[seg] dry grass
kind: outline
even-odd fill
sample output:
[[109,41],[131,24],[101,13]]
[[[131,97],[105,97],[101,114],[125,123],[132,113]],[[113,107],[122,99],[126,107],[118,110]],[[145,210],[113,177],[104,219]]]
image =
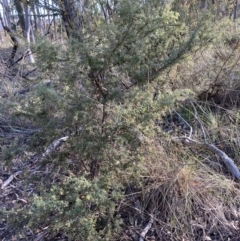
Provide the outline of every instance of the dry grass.
[[[171,138],[189,134],[189,129],[184,126],[174,113],[164,117],[163,134],[150,145],[154,147],[154,152],[150,152],[146,161],[146,186],[142,192],[141,203],[143,209],[148,220],[152,216],[155,222],[149,235],[154,233],[157,240],[239,240],[240,196],[238,181],[234,179],[219,157],[205,149],[200,149],[196,146],[187,146],[182,143],[170,142]],[[240,42],[236,35],[238,28],[230,28],[225,41],[214,45],[189,57],[186,61],[173,67],[169,73],[169,88],[176,89],[188,87],[196,93],[196,103],[199,117],[205,129],[209,143],[214,144],[234,160],[236,165],[240,167],[239,154],[240,145],[239,138],[239,123],[240,83],[239,72],[240,56],[239,52]],[[193,138],[202,141],[203,137],[200,127],[193,118],[193,111],[187,102],[183,102],[178,111],[193,128]],[[166,129],[166,119],[169,124]]]
[[[163,145],[156,149],[156,155],[149,154],[149,159],[145,161],[147,165],[146,169],[147,183],[142,194],[141,205],[146,215],[145,218],[153,217],[154,223],[151,232],[156,234],[156,240],[183,240],[184,237],[187,240],[230,240],[238,236],[239,226],[238,221],[240,216],[239,207],[240,197],[239,184],[223,173],[218,172],[211,167],[206,159],[209,158],[209,153],[202,153],[197,150],[190,150],[195,147],[187,148],[180,144],[171,144],[164,147]],[[221,162],[216,164],[223,165]]]
[[[125,199],[119,202],[117,210],[124,222],[124,228],[122,240],[137,240],[139,235],[150,219],[153,219],[153,225],[146,236],[146,240],[182,240],[196,241],[209,240],[239,240],[240,196],[240,187],[238,181],[234,180],[226,167],[217,156],[203,148],[195,146],[187,146],[181,142],[173,142],[172,138],[187,134],[189,130],[173,112],[163,118],[166,125],[171,126],[171,130],[160,126],[157,135],[141,145],[141,150],[144,160],[139,167],[141,174],[139,179],[142,183],[126,188]],[[240,42],[230,38],[221,45],[217,44],[194,54],[185,61],[173,67],[168,75],[172,90],[189,88],[196,93],[195,103],[198,110],[199,117],[205,129],[209,143],[215,144],[235,161],[237,166],[240,166],[239,155],[240,142],[239,121],[240,88],[239,67],[239,52]],[[4,61],[8,55],[10,49],[5,49],[6,56],[2,56],[0,71],[5,71],[5,76],[1,80],[0,95],[4,101],[17,100],[16,92],[29,87],[29,83],[20,77],[21,66],[15,70],[7,70]],[[193,111],[187,102],[183,102],[177,110],[194,129],[193,136],[196,140],[203,140],[201,129],[193,117]],[[9,188],[5,197],[1,200],[1,205],[14,205],[10,202],[15,201],[13,188]],[[19,197],[23,199],[27,196],[22,195],[26,190],[21,189],[25,180],[19,178],[19,183],[14,179],[14,184],[20,191]],[[35,169],[36,162],[30,163],[36,153],[32,153],[30,158],[25,160],[26,165],[30,165],[30,171]],[[6,180],[6,174],[12,173],[9,168],[1,167],[1,178]],[[36,171],[42,174],[42,178],[46,178],[45,173],[50,172],[49,167],[45,167]],[[11,119],[5,118],[5,123],[18,124],[26,127],[20,119],[13,123]],[[126,181],[130,174],[123,174],[122,180]],[[24,157],[15,166],[24,164]],[[55,182],[58,173],[50,179]],[[5,108],[3,114],[9,116]]]

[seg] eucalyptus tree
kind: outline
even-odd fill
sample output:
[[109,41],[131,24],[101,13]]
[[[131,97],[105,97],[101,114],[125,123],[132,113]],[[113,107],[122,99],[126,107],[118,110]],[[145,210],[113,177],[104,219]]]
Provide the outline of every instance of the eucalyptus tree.
[[31,48],[30,46],[31,42],[35,42],[35,38],[33,30],[31,23],[30,14],[31,8],[30,10],[30,5],[26,2],[23,7],[24,11],[24,26],[25,26],[24,30],[23,35],[26,40],[28,44],[27,55],[28,53],[29,58],[31,63],[35,63],[35,61],[32,53]]
[[10,7],[10,5],[8,1],[6,0],[2,0],[0,3],[1,3],[3,11],[3,15],[2,17],[0,13],[0,20],[4,30],[8,33],[13,43],[13,48],[10,56],[8,62],[8,66],[10,66],[13,64],[15,55],[17,51],[19,43],[19,41],[17,37],[14,33],[14,29],[15,27],[14,23],[14,19],[12,15],[13,10]]
[[4,21],[3,21],[5,26],[8,26],[6,27],[11,28],[12,17],[11,16],[11,9],[8,1],[6,0],[2,0],[1,3],[3,10],[4,15],[3,17]]
[[219,20],[223,18],[228,17],[231,19],[235,20],[237,17],[239,9],[239,5],[238,0],[218,0],[220,1],[212,0],[203,0],[199,1],[193,0],[189,1],[185,0],[181,0],[177,1],[173,1],[173,4],[177,10],[181,12],[181,15],[186,16],[186,18],[191,18],[196,20],[198,15],[201,15],[202,12],[207,10],[211,10],[214,18],[214,15],[216,19]]

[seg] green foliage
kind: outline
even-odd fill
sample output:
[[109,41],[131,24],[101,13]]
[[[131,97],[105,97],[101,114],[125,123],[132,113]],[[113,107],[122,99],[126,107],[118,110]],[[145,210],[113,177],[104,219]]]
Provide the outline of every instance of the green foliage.
[[[154,120],[159,118],[174,105],[177,100],[184,100],[189,94],[189,90],[179,91],[166,91],[164,87],[167,69],[184,58],[194,46],[209,40],[204,34],[205,27],[203,23],[196,25],[195,29],[187,27],[186,23],[182,21],[178,12],[172,10],[171,4],[159,4],[158,0],[144,2],[140,1],[119,1],[116,7],[116,12],[110,19],[108,23],[96,12],[90,24],[85,26],[83,38],[81,42],[71,39],[66,46],[54,46],[44,41],[35,46],[34,50],[38,58],[39,75],[37,81],[41,81],[46,78],[52,78],[50,86],[40,82],[34,86],[32,92],[18,103],[14,104],[12,108],[15,115],[28,117],[41,131],[32,137],[32,141],[41,138],[43,145],[40,150],[45,149],[55,140],[68,134],[69,139],[58,151],[44,158],[44,161],[64,170],[65,177],[58,183],[54,184],[50,189],[46,186],[40,195],[35,195],[29,208],[21,210],[17,222],[21,222],[21,214],[25,213],[26,219],[21,223],[34,229],[36,224],[49,227],[52,232],[63,232],[73,240],[112,240],[116,235],[120,226],[120,220],[115,217],[115,206],[123,193],[125,184],[139,180],[141,173],[141,167],[145,165],[150,151],[154,152],[153,157],[157,150],[153,150],[151,141],[157,136]],[[155,98],[156,90],[160,94]],[[66,164],[70,160],[71,165]],[[48,181],[44,180],[43,185]]]
[[121,197],[119,190],[120,186],[115,184],[114,188],[110,180],[100,180],[103,178],[97,178],[91,181],[83,176],[79,177],[69,177],[60,185],[62,186],[55,185],[46,193],[42,197],[36,196],[34,198],[32,207],[28,214],[30,217],[29,225],[34,227],[36,223],[47,225],[51,225],[55,231],[68,233],[71,240],[108,240],[108,236],[118,228],[118,221],[116,217],[114,217],[115,205],[116,201]]

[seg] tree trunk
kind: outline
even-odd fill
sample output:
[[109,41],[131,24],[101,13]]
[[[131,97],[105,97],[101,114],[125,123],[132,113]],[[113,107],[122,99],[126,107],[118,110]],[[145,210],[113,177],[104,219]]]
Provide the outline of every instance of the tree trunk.
[[81,41],[82,41],[82,22],[80,8],[81,7],[77,6],[78,1],[72,0],[59,0],[59,6],[60,4],[62,18],[65,25],[66,32],[69,38],[75,38]]
[[11,29],[11,11],[8,3],[7,0],[3,0],[2,2],[3,10],[3,14],[5,22],[4,25],[9,28]]
[[30,48],[31,39],[31,35],[32,35],[32,39],[34,39],[33,31],[32,30],[31,25],[31,21],[29,13],[29,5],[25,4],[24,6],[25,18],[25,24],[24,37],[27,41],[29,46],[29,49],[27,51],[29,58],[29,59],[31,63],[35,63],[35,61]]
[[33,14],[34,26],[34,32],[38,30],[37,20],[37,16],[35,8],[35,6],[33,3],[31,6],[31,10]]
[[38,31],[43,34],[43,31],[41,17],[39,8],[40,7],[36,5],[35,8],[36,8],[37,16],[37,31]]
[[25,21],[24,16],[23,7],[20,1],[18,0],[14,0],[14,2],[18,15],[20,25],[23,33],[24,33],[25,29]]
[[233,20],[234,22],[237,18],[237,14],[238,4],[238,0],[235,0],[235,2],[233,12]]
[[0,20],[4,30],[5,30],[5,34],[6,32],[10,37],[13,42],[13,48],[10,57],[8,61],[8,67],[11,67],[14,63],[14,58],[16,54],[19,42],[18,39],[14,33],[11,28],[12,27],[11,20],[11,11],[7,1],[5,0],[2,1],[3,11],[3,19],[0,13]]

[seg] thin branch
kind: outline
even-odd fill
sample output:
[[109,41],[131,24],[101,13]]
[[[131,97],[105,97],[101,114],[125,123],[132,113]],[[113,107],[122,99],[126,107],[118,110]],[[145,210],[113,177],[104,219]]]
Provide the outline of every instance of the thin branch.
[[50,23],[48,27],[47,32],[43,35],[45,36],[49,34],[50,33],[50,29],[54,20],[54,18],[53,18]]
[[[15,61],[8,67],[10,67],[14,66],[16,64],[26,57],[30,56],[30,55],[35,53],[33,52],[31,52],[28,50],[24,53]],[[36,67],[34,70],[37,69]]]
[[189,128],[190,129],[189,138],[191,138],[193,130],[191,125],[176,111],[174,109],[175,114],[179,115],[178,116]]
[[26,79],[28,75],[32,73],[37,70],[37,67],[33,69],[27,72],[28,73],[20,74],[20,76],[24,79]]
[[144,241],[145,237],[147,233],[151,227],[153,223],[153,219],[151,216],[150,220],[147,225],[143,230],[140,235],[139,241]]
[[228,62],[233,55],[234,53],[238,48],[239,40],[238,40],[237,44],[236,44],[232,50],[232,51],[227,58],[226,58],[217,74],[214,81],[212,82],[215,83],[218,81],[218,80],[221,73]]
[[15,174],[13,174],[2,184],[1,189],[5,189],[13,180],[16,176],[20,174],[22,171],[20,171],[16,172]]

